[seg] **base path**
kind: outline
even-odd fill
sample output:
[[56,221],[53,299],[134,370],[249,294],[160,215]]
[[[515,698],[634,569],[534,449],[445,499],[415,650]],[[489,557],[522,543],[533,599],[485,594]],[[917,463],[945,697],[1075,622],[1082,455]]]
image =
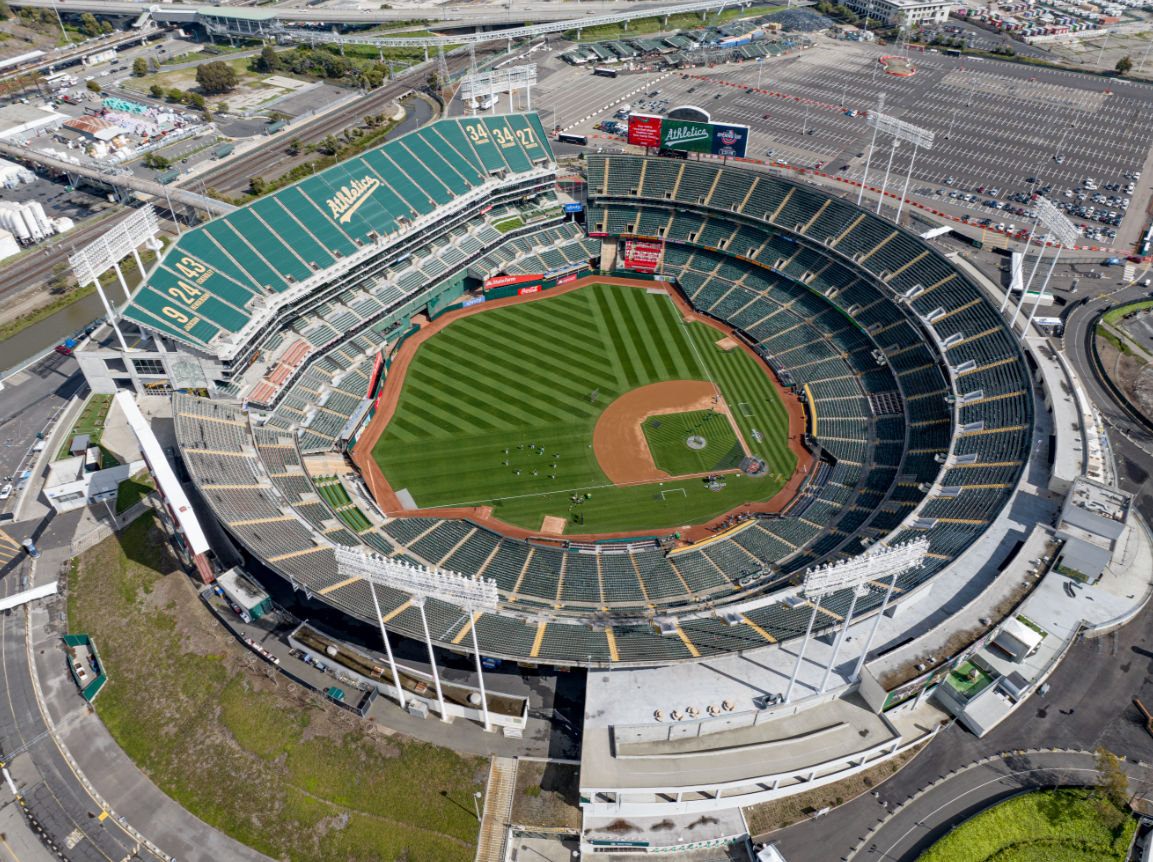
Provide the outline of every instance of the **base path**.
[[[661,282],[592,275],[558,287],[530,295],[508,297],[448,312],[430,322],[421,317],[421,329],[407,340],[393,360],[378,400],[377,411],[362,433],[351,457],[382,511],[389,516],[413,516],[468,519],[495,532],[521,539],[540,536],[541,531],[517,527],[493,518],[491,506],[407,510],[399,500],[373,457],[373,449],[397,409],[406,372],[419,346],[456,320],[494,308],[541,300],[595,284],[617,285],[647,290],[662,286]],[[747,504],[732,511],[774,513],[782,511],[796,494],[807,477],[814,458],[801,443],[806,427],[804,410],[796,396],[783,390],[765,368],[789,416],[789,447],[798,457],[797,469],[782,490],[767,502]],[[667,285],[668,293],[687,322],[700,321],[725,336],[734,336],[734,329],[704,315],[698,315],[674,286]],[[686,543],[710,537],[731,516],[730,511],[704,524],[679,528]],[[564,539],[592,540],[654,535],[652,530],[598,534],[565,534]],[[763,361],[750,346],[738,340],[738,347],[763,365]],[[710,398],[717,393],[712,384],[705,382]]]
[[649,416],[713,409],[717,412],[726,412],[723,401],[718,401],[716,388],[710,382],[680,380],[655,383],[632,390],[614,400],[599,417],[594,430],[593,448],[598,464],[612,482],[617,485],[671,478],[669,474],[656,466],[643,431],[642,422]]

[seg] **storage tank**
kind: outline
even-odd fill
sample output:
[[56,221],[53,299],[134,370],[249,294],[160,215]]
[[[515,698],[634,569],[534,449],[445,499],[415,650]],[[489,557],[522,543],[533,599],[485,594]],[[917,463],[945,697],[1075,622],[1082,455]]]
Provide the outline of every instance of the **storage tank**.
[[42,204],[38,201],[32,201],[29,205],[40,229],[45,236],[51,236],[54,232]]
[[5,213],[9,223],[7,229],[16,235],[18,239],[22,244],[26,244],[32,240],[32,236],[20,214],[9,209]]
[[30,234],[34,240],[38,241],[44,238],[44,234],[37,222],[36,218],[30,207],[24,206],[19,210],[19,216],[23,218],[25,224]]

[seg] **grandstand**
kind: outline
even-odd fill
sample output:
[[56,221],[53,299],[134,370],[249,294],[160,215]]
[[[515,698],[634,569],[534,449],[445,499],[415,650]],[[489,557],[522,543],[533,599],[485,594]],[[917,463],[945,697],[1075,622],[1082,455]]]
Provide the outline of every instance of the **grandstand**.
[[[1031,383],[1016,342],[975,285],[919,239],[840,200],[773,176],[711,163],[590,155],[587,238],[573,225],[550,225],[547,215],[503,235],[491,225],[508,220],[510,209],[429,216],[453,228],[408,245],[402,261],[386,252],[382,267],[307,300],[259,337],[265,354],[231,391],[217,387],[216,400],[175,395],[176,433],[189,471],[212,509],[237,540],[299,589],[363,620],[375,618],[365,585],[339,578],[332,549],[338,544],[363,547],[393,558],[495,579],[501,606],[476,621],[482,653],[553,664],[659,664],[769,646],[805,632],[807,607],[789,601],[802,570],[823,560],[858,554],[870,545],[924,535],[932,542],[926,566],[900,576],[902,595],[942,570],[971,546],[1008,502],[1028,457],[1033,420]],[[374,375],[371,357],[409,327],[406,317],[443,308],[437,286],[466,262],[468,278],[524,273],[559,273],[588,266],[603,241],[660,243],[654,274],[674,281],[695,309],[728,325],[762,356],[784,384],[807,397],[810,442],[821,457],[801,492],[779,517],[747,519],[699,545],[664,550],[653,544],[546,543],[505,537],[469,520],[426,516],[385,518],[354,474],[309,473],[309,452],[329,451],[366,400]],[[434,639],[453,649],[469,632],[459,610],[433,601],[426,606]],[[420,620],[406,595],[380,595],[387,626],[421,638]],[[825,600],[829,625],[847,611],[848,593]],[[653,624],[657,614],[679,619],[672,637]],[[554,204],[534,180],[539,213]],[[739,624],[717,627],[724,609],[739,613]],[[881,600],[875,593],[857,604],[858,615]],[[250,356],[249,345],[235,344],[235,356]]]

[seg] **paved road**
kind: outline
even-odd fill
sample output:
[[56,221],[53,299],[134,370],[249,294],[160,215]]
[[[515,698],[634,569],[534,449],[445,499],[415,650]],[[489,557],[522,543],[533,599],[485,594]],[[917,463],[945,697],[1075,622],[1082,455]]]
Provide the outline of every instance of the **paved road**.
[[[0,750],[23,797],[28,814],[72,860],[99,862],[118,862],[139,852],[141,860],[159,858],[140,848],[137,841],[113,818],[101,818],[102,808],[84,787],[48,731],[48,726],[35,697],[26,644],[26,616],[22,608],[0,616],[0,666],[5,691],[0,700]],[[0,596],[19,591],[24,562],[7,571],[0,585]]]

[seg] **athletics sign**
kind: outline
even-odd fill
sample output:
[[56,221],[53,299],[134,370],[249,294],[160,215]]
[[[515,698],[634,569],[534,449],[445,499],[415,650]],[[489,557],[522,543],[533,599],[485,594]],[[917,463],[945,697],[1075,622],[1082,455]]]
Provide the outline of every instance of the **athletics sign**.
[[485,280],[484,285],[484,290],[489,290],[514,284],[529,282],[540,282],[544,274],[534,274],[532,275],[502,276],[491,277]]
[[740,125],[724,124],[677,120],[652,115],[632,114],[629,118],[628,143],[635,145],[737,158],[745,158],[750,127]]

